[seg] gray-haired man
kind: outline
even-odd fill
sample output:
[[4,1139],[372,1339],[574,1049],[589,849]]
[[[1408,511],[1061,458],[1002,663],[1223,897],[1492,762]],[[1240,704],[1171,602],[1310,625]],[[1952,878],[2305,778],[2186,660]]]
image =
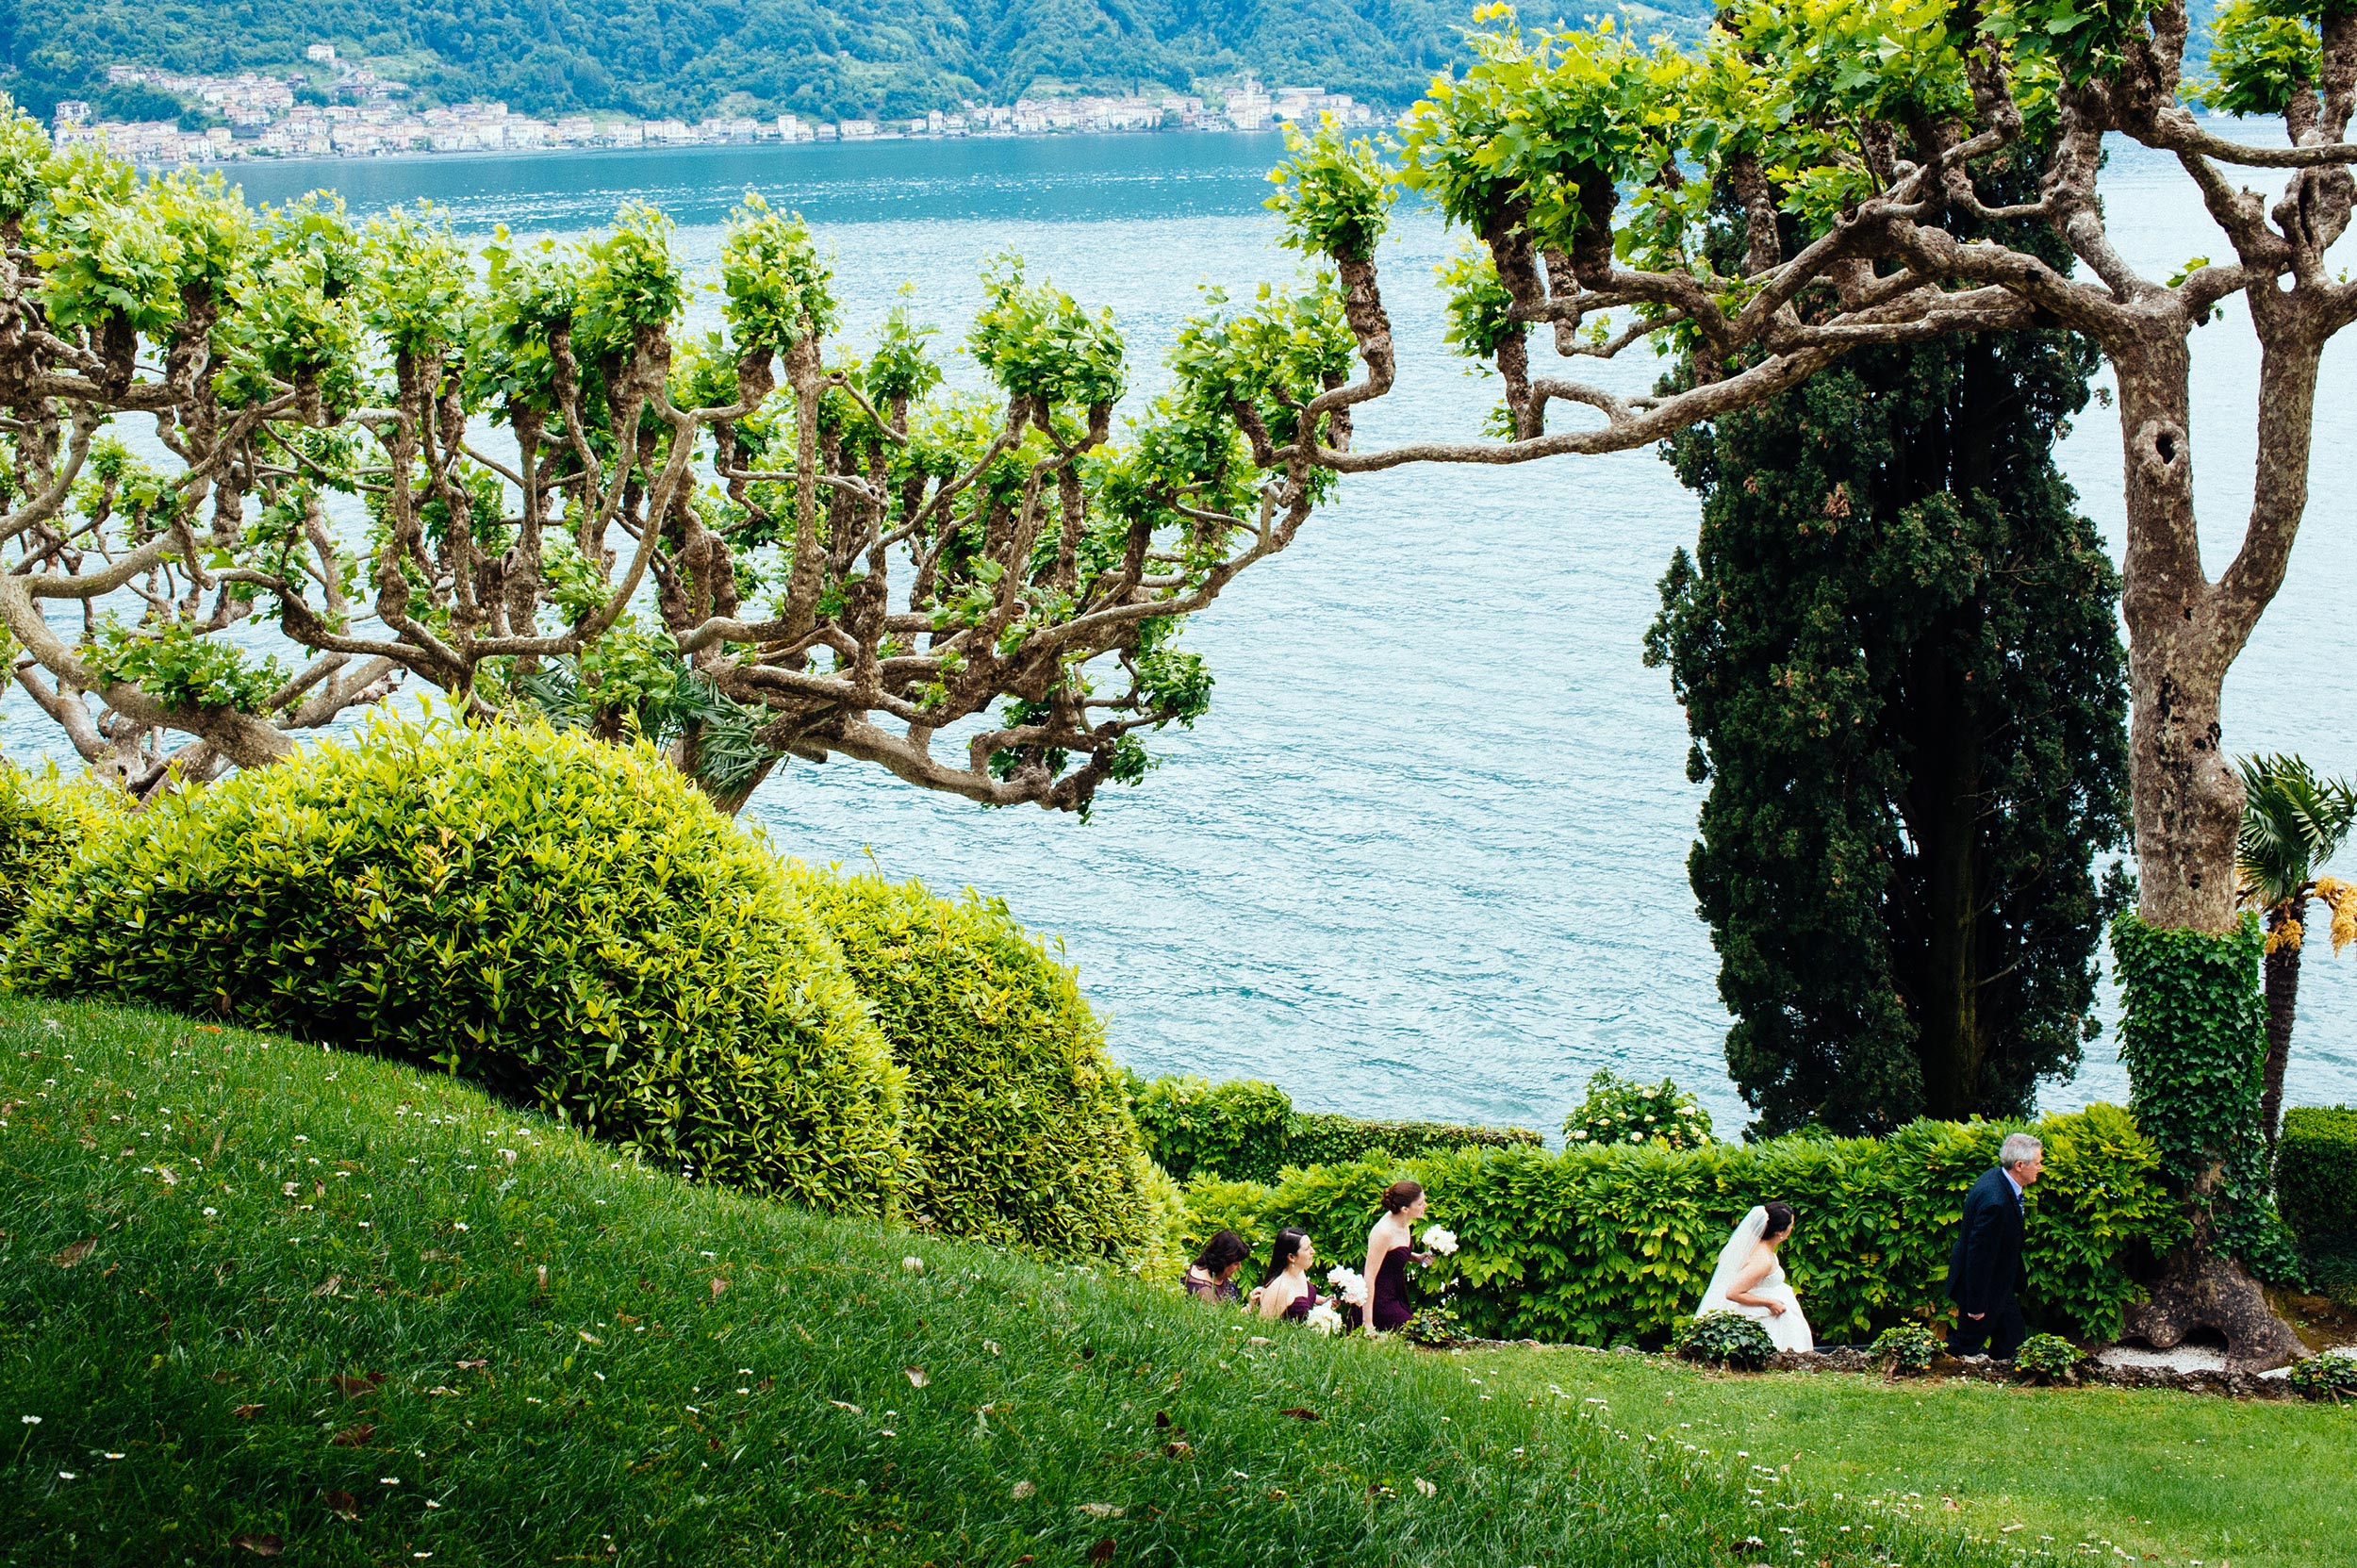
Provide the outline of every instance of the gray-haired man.
[[2030,1134],[2016,1132],[2003,1139],[1997,1166],[1981,1177],[1967,1196],[1959,1236],[1952,1252],[1948,1295],[1958,1304],[1959,1318],[1949,1338],[1949,1352],[1959,1357],[1977,1353],[1986,1342],[1989,1355],[2001,1360],[2012,1357],[2028,1334],[2017,1295],[2028,1283],[2023,1255],[2025,1189],[2036,1180],[2042,1169],[2042,1144]]

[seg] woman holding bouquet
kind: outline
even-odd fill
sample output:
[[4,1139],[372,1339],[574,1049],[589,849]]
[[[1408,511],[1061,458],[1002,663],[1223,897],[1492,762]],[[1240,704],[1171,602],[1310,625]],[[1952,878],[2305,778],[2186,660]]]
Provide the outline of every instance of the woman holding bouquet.
[[1394,1331],[1413,1314],[1406,1294],[1406,1264],[1411,1257],[1420,1263],[1430,1262],[1430,1253],[1413,1253],[1414,1225],[1426,1213],[1426,1199],[1420,1182],[1404,1179],[1394,1182],[1383,1193],[1384,1214],[1371,1230],[1368,1240],[1364,1276],[1367,1285],[1368,1305],[1364,1317],[1370,1331],[1379,1333]]

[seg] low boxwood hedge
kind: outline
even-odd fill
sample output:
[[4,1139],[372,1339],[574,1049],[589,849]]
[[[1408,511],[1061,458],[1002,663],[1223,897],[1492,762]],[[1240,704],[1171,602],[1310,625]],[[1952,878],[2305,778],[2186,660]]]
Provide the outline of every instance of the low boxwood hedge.
[[1011,916],[1003,900],[967,894],[952,902],[921,885],[796,867],[790,872],[798,891],[832,937],[908,1081],[906,1138],[915,1159],[904,1200],[911,1220],[949,1233],[1066,1255],[1142,1261],[1161,1240],[1170,1219],[1167,1187],[1157,1185],[1131,1117],[1123,1076],[1105,1049],[1103,1031],[1068,968]]
[[2357,1243],[2357,1108],[2299,1107],[2285,1113],[2276,1157],[2276,1187],[2279,1209],[2287,1222],[2311,1246],[2333,1242]]
[[[1751,1206],[1780,1197],[1797,1210],[1797,1232],[1781,1256],[1821,1343],[1860,1343],[1885,1326],[1945,1315],[1947,1262],[1967,1190],[1992,1164],[2006,1125],[1919,1121],[1884,1139],[1796,1138],[1675,1150],[1654,1146],[1468,1149],[1290,1170],[1274,1185],[1199,1178],[1188,1186],[1185,1235],[1192,1242],[1224,1226],[1263,1246],[1278,1226],[1303,1226],[1325,1256],[1356,1262],[1386,1185],[1404,1173],[1426,1183],[1433,1220],[1456,1231],[1460,1250],[1419,1270],[1418,1290],[1429,1294],[1453,1283],[1451,1301],[1476,1335],[1599,1345],[1662,1342],[1697,1307],[1726,1235]],[[2129,1270],[2140,1250],[2166,1251],[2184,1223],[2161,1179],[2158,1153],[2123,1110],[2101,1105],[2036,1124],[2048,1155],[2043,1178],[2030,1192],[2026,1308],[2034,1323],[2085,1337],[2116,1337],[2120,1309],[2137,1294]]]
[[710,1179],[827,1208],[888,1211],[903,1180],[902,1081],[833,944],[797,900],[780,862],[651,751],[536,728],[377,723],[353,743],[167,799],[95,842],[27,909],[2,979],[20,991],[123,998],[434,1064],[542,1105],[589,1131]]
[[1343,1163],[1382,1154],[1404,1158],[1445,1149],[1542,1146],[1536,1131],[1434,1122],[1365,1120],[1333,1114],[1295,1112],[1283,1089],[1260,1081],[1233,1080],[1215,1083],[1195,1075],[1169,1075],[1135,1083],[1132,1092],[1133,1111],[1148,1153],[1174,1177],[1183,1180],[1202,1175],[1257,1182],[1274,1181],[1285,1167]]

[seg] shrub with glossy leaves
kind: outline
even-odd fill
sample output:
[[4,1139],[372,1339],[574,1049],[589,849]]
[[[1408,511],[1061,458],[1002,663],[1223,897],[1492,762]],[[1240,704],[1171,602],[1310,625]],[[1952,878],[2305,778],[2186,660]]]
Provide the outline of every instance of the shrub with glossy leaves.
[[439,1065],[539,1105],[595,1134],[714,1180],[838,1210],[887,1211],[902,1180],[901,1078],[831,942],[797,900],[780,863],[646,747],[619,748],[538,727],[483,730],[380,721],[359,740],[168,800],[91,848],[27,913],[6,978],[18,990],[124,998]]
[[2066,1338],[2050,1332],[2030,1335],[2018,1349],[2013,1360],[2017,1374],[2028,1379],[2045,1383],[2075,1379],[2076,1370],[2087,1358],[2085,1353]]
[[1765,1366],[1774,1352],[1773,1341],[1760,1322],[1740,1312],[1715,1311],[1692,1317],[1680,1326],[1673,1341],[1673,1353],[1689,1361],[1733,1367],[1741,1370],[1756,1370]]
[[1919,1323],[1908,1322],[1896,1325],[1884,1330],[1873,1342],[1871,1351],[1883,1361],[1887,1370],[1894,1374],[1918,1374],[1928,1371],[1941,1348],[1939,1337]]
[[2330,1398],[2338,1403],[2357,1396],[2357,1356],[2345,1349],[2334,1349],[2294,1362],[2286,1377],[2292,1386],[2312,1398]]
[[2299,1107],[2286,1111],[2276,1157],[2276,1192],[2283,1215],[2310,1246],[2338,1242],[2344,1247],[2357,1243],[2357,1107]]
[[921,884],[794,867],[789,872],[803,901],[829,932],[908,1081],[906,1140],[915,1162],[904,1203],[912,1220],[946,1232],[1067,1256],[1100,1256],[1142,1264],[1169,1224],[1168,1202],[1140,1145],[1120,1071],[1105,1051],[1102,1028],[1067,967],[1011,916],[1004,901],[972,894],[953,902]]

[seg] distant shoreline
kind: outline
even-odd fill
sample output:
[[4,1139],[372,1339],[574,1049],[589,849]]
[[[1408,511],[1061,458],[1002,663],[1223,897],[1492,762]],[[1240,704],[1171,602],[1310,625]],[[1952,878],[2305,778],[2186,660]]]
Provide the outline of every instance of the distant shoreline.
[[287,169],[307,166],[400,165],[416,163],[505,162],[520,160],[761,151],[837,151],[905,143],[931,145],[980,142],[1044,143],[1080,140],[1150,138],[1253,138],[1277,135],[1281,124],[1249,130],[1215,127],[1118,128],[1026,133],[1007,132],[969,133],[962,136],[897,134],[845,140],[783,141],[779,140],[717,141],[662,142],[635,145],[563,145],[510,148],[410,149],[395,152],[306,154],[172,162],[136,160],[144,168]]

